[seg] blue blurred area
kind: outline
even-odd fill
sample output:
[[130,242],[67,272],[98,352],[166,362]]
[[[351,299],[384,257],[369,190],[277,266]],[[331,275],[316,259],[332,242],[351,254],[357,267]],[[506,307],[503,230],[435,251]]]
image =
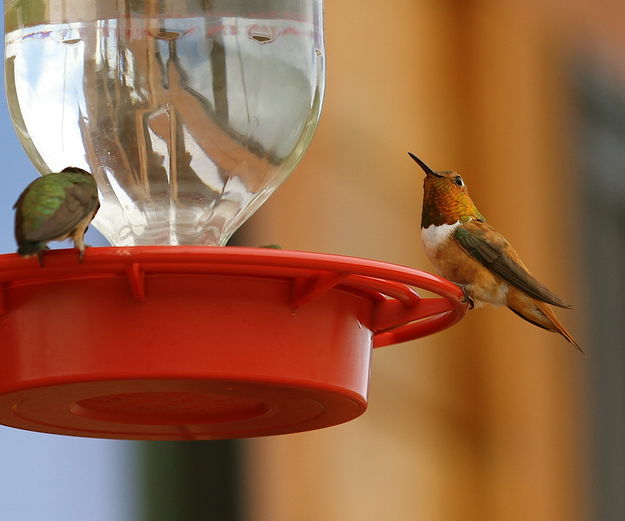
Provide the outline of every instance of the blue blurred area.
[[[7,521],[44,520],[49,521],[129,521],[137,518],[135,466],[136,443],[132,442],[84,439],[27,432],[0,426],[0,520]],[[39,174],[30,163],[14,132],[3,95],[0,110],[0,152],[2,159],[0,199],[0,253],[12,252],[16,249],[13,233],[14,214],[12,207],[23,188]],[[95,230],[89,229],[87,243],[93,245],[103,245],[107,243]],[[55,243],[51,247],[71,247],[70,243]]]
[[135,442],[100,440],[48,435],[0,427],[0,456],[2,463],[0,478],[0,519],[7,521],[43,520],[50,521],[129,521],[137,519],[136,482],[133,470],[135,466]]
[[37,174],[35,169],[28,160],[13,130],[7,111],[5,98],[2,96],[2,105],[0,113],[0,153],[2,157],[2,188],[0,192],[0,251],[5,252],[15,251],[15,243],[13,235],[14,212],[12,208],[22,190]]

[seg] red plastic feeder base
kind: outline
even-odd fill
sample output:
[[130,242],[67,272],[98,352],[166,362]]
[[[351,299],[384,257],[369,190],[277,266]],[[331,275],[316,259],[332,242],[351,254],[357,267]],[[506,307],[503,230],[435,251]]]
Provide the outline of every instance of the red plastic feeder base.
[[[12,427],[57,434],[120,439],[169,440],[242,438],[303,431],[338,424],[360,416],[366,409],[371,347],[393,344],[437,332],[457,322],[466,310],[461,291],[450,282],[417,270],[375,261],[334,255],[279,250],[229,247],[137,247],[129,248],[89,248],[81,265],[74,249],[45,252],[43,268],[33,259],[23,259],[14,254],[0,255],[0,423]],[[413,286],[440,295],[426,298],[417,295]]]

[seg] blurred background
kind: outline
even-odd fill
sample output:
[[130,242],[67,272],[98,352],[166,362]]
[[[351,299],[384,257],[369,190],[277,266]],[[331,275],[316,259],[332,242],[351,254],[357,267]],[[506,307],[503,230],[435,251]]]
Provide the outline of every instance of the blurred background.
[[[231,442],[149,443],[86,440],[27,433],[1,427],[0,518],[97,521],[163,520],[278,521],[458,520],[615,521],[625,519],[625,133],[625,3],[606,0],[600,6],[587,0],[498,1],[390,0],[382,2],[331,0],[325,6],[327,82],[324,112],[312,145],[293,175],[235,237],[239,245],[278,243],[287,248],[367,257],[432,271],[420,244],[422,174],[406,153],[411,150],[437,170],[453,169],[462,173],[482,213],[511,241],[535,275],[576,308],[558,314],[587,352],[586,359],[559,337],[529,325],[505,309],[477,309],[451,329],[436,336],[374,352],[368,412],[348,424],[310,433]],[[5,174],[0,199],[0,245],[4,252],[14,251],[12,205],[23,187],[36,175],[16,139],[4,105],[0,127]],[[90,244],[103,244],[97,234],[90,234]]]

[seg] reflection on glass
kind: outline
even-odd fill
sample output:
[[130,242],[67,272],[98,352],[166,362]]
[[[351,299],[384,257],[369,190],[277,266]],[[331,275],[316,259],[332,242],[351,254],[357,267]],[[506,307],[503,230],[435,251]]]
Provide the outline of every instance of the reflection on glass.
[[224,244],[237,227],[258,208],[293,169],[309,143],[319,116],[324,86],[324,59],[320,0],[5,0],[6,40],[5,62],[7,95],[15,128],[30,158],[43,174],[71,165],[87,169],[96,175],[103,204],[93,224],[115,245],[174,244]]

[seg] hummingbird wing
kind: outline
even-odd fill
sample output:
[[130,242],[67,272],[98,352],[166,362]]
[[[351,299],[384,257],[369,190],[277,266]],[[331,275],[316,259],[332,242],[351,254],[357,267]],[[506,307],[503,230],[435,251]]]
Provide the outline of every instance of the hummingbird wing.
[[528,295],[540,301],[564,308],[570,307],[528,272],[519,256],[502,235],[497,232],[494,228],[485,222],[471,221],[457,227],[454,233],[454,238],[457,242],[467,253],[505,281],[521,290]]
[[[65,236],[74,230],[78,224],[99,206],[97,191],[90,184],[82,183],[75,183],[64,186],[64,195],[62,200],[58,200],[58,206],[54,212],[45,219],[37,219],[37,225],[28,227],[24,232],[23,239],[34,242],[39,242],[53,240]],[[28,223],[28,214],[21,216],[24,223]]]

